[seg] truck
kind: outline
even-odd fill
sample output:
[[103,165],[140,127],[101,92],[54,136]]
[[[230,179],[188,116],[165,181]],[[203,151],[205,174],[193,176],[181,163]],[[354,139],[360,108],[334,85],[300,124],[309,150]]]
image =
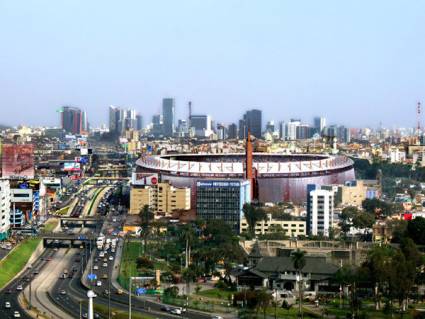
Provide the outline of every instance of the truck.
[[102,235],[98,237],[96,241],[96,245],[98,249],[98,250],[102,250],[103,248],[103,246],[105,242],[105,236]]

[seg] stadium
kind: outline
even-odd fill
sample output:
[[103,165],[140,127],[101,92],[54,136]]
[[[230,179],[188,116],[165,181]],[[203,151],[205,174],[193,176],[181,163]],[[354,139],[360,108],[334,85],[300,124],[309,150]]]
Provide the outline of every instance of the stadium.
[[[259,153],[252,153],[252,165],[258,189],[258,201],[263,202],[274,202],[291,201],[298,204],[306,202],[306,185],[311,184],[340,184],[355,179],[353,161],[345,156],[333,155],[298,154],[294,155]],[[196,181],[204,179],[245,179],[246,154],[240,154],[212,154],[146,155],[137,160],[137,172],[157,173],[162,180],[169,180],[175,187],[192,187],[192,200],[196,194]]]

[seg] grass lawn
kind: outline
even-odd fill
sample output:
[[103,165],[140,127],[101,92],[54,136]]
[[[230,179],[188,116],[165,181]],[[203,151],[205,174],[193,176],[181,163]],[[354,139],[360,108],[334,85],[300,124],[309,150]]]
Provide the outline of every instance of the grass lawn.
[[32,238],[22,242],[9,253],[4,259],[0,261],[0,289],[18,273],[25,265],[29,259],[36,247],[40,243],[41,239],[37,238]]
[[55,215],[66,215],[68,211],[70,206],[66,206],[54,212]]
[[138,273],[135,260],[136,261],[137,257],[143,253],[143,243],[138,241],[126,241],[124,245],[120,267],[120,273],[118,277],[118,281],[123,288],[128,289],[128,281],[130,276],[134,276],[138,275]]
[[[230,296],[235,293],[235,292],[224,290],[216,288],[212,288],[214,289],[201,290],[201,291],[197,293],[197,295],[209,298],[218,299],[223,299],[227,301],[229,297]],[[192,290],[194,289],[193,287]]]
[[59,222],[59,219],[55,218],[50,218],[45,224],[43,231],[46,232],[51,232],[55,229]]

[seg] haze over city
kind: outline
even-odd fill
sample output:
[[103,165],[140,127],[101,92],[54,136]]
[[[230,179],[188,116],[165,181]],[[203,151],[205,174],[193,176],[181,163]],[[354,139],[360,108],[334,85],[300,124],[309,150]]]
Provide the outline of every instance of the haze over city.
[[107,107],[113,105],[135,108],[148,122],[153,114],[161,112],[162,97],[175,97],[177,118],[187,117],[187,101],[192,100],[194,113],[208,113],[217,121],[236,122],[245,110],[255,108],[263,110],[265,120],[287,120],[294,116],[311,122],[313,115],[325,115],[329,121],[354,127],[383,125],[388,127],[415,126],[415,105],[424,99],[424,63],[425,3],[421,1],[384,1],[265,1],[160,1],[150,2],[74,1],[70,2],[36,1],[1,1],[0,6],[0,36],[2,43],[0,54],[1,124],[59,125],[59,117],[55,110],[64,105],[73,105],[85,109],[93,126],[108,122]]

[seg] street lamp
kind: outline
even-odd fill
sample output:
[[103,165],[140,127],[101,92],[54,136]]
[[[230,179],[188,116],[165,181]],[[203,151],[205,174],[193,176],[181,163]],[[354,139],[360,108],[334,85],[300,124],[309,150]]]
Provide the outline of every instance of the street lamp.
[[89,290],[87,293],[87,297],[89,298],[88,313],[88,319],[94,319],[93,304],[93,298],[97,297],[93,290]]

